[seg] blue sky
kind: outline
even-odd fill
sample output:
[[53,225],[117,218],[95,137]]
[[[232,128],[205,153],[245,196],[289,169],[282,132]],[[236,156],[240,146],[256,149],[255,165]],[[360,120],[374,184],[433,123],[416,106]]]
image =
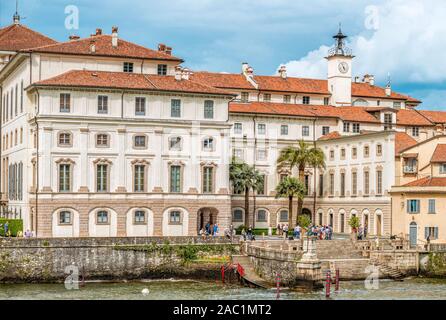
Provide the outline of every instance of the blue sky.
[[[349,44],[356,56],[353,66],[353,74],[360,76],[368,72],[376,76],[378,84],[384,85],[390,73],[394,90],[410,94],[424,101],[422,108],[437,109],[446,109],[446,65],[444,61],[446,25],[446,0],[379,0],[375,1],[345,0],[188,0],[151,1],[133,0],[120,1],[114,0],[19,0],[20,13],[24,18],[23,23],[60,41],[66,40],[70,34],[89,36],[98,26],[109,34],[113,25],[118,25],[120,37],[153,48],[160,42],[170,45],[174,48],[174,54],[186,60],[185,66],[197,70],[240,72],[241,62],[249,62],[257,74],[274,74],[281,64],[287,64],[289,74],[294,76],[324,78],[326,74],[326,63],[323,58],[332,42],[331,36],[336,32],[340,21],[345,33],[349,35]],[[70,5],[79,7],[79,30],[69,30],[65,28],[65,8]],[[0,25],[10,24],[15,8],[15,0],[0,0]]]

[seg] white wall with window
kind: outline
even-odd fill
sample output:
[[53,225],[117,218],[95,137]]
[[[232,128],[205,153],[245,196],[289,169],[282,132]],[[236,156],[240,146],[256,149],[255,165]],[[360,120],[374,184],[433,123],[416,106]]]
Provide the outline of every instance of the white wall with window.
[[150,209],[146,208],[132,208],[127,212],[126,217],[126,235],[130,237],[139,237],[154,236],[154,228],[153,213]]
[[188,235],[189,229],[189,212],[183,208],[179,207],[175,208],[170,208],[166,209],[163,213],[162,226],[162,236],[184,236]]
[[79,212],[71,208],[61,208],[52,213],[52,237],[79,237]]
[[117,237],[117,213],[113,210],[109,208],[99,208],[92,210],[89,214],[89,237]]

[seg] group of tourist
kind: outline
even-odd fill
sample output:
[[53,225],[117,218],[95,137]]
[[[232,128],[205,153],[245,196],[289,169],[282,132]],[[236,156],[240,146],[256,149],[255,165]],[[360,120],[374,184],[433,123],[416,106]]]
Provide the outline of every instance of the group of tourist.
[[[306,231],[307,236],[316,236],[320,240],[331,240],[333,236],[333,230],[331,226],[325,225],[321,226],[311,225]],[[278,224],[276,234],[285,238],[288,238],[289,232],[289,228],[287,224]],[[304,229],[298,224],[294,227],[292,237],[295,239],[301,239],[301,236],[304,231]]]
[[249,227],[246,231],[244,227],[241,232],[241,237],[242,235],[243,240],[251,240],[251,241],[255,240],[255,237],[252,226],[249,226]]
[[357,236],[358,240],[361,240],[366,239],[368,230],[367,226],[362,227],[362,225],[360,225],[358,229],[358,233]]
[[219,232],[219,227],[217,223],[213,224],[212,225],[209,221],[204,227],[205,228],[200,229],[199,234],[201,236],[204,238],[209,236],[216,237],[218,236]]

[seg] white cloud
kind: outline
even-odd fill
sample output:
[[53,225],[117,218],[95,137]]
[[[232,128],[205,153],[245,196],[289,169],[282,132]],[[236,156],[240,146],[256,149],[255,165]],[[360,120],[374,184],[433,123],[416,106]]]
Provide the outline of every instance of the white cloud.
[[[419,1],[415,0],[389,0],[375,7],[378,13],[378,29],[371,31],[364,28],[364,32],[349,38],[349,45],[356,57],[353,66],[353,75],[362,75],[366,73],[374,74],[379,81],[384,81],[389,72],[392,76],[392,80],[402,83],[440,82],[446,79],[446,63],[444,63],[444,53],[446,49],[446,24],[444,20],[446,16],[446,1],[430,0]],[[327,53],[327,47],[324,45],[296,61],[291,61],[286,64],[289,74],[295,76],[325,78],[327,70],[324,57]],[[370,24],[370,7],[364,11],[364,25]],[[348,33],[348,29],[343,31]]]

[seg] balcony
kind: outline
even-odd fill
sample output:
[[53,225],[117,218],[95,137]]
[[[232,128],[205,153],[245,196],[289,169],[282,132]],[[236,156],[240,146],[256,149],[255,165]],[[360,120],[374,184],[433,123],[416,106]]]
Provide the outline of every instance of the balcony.
[[413,174],[417,173],[417,167],[415,166],[404,166],[403,171],[404,174]]

